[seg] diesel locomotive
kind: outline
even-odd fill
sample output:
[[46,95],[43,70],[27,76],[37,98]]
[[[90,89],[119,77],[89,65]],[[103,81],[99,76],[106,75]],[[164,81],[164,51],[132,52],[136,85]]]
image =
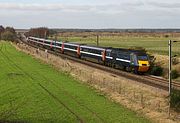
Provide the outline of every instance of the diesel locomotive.
[[84,45],[85,44],[72,43],[62,42],[44,39],[40,38],[32,37],[28,37],[27,40],[30,43],[37,46],[42,47],[47,49],[56,51],[60,53],[77,57],[81,59],[84,59],[89,61],[94,62],[101,64],[119,69],[122,69],[130,72],[132,71],[135,73],[146,73],[149,69],[150,67],[148,55],[147,56],[146,52],[139,50],[134,50],[118,48],[106,47],[100,47]]

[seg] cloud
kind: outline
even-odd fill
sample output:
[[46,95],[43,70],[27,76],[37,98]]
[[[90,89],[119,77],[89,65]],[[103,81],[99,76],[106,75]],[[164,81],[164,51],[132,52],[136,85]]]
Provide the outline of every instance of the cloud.
[[102,11],[109,12],[107,11],[114,12],[121,12],[127,7],[136,7],[144,4],[141,3],[139,2],[134,3],[132,2],[121,2],[117,4],[112,4],[94,5],[74,5],[56,4],[40,4],[22,3],[0,3],[0,10],[9,10],[26,11],[63,11],[80,12],[85,12],[89,11],[104,12]]
[[89,10],[94,9],[94,6],[86,5],[71,5],[55,4],[29,4],[25,3],[27,4],[17,3],[0,3],[0,10],[11,10],[26,11],[91,11]]
[[136,0],[130,1],[132,0],[128,0],[126,1],[121,1],[116,3],[118,4],[103,4],[103,3],[100,5],[92,5],[86,4],[88,5],[82,4],[84,5],[77,5],[71,4],[73,5],[67,4],[54,4],[56,3],[51,4],[47,3],[43,4],[37,3],[36,4],[32,3],[0,3],[0,10],[8,10],[27,11],[62,11],[79,12],[88,12],[105,13],[119,13],[125,12],[130,10],[132,11],[137,10],[141,10],[141,11],[145,10],[145,11],[158,9],[162,9],[166,10],[169,8],[174,9],[172,8],[180,9],[180,2],[173,2],[175,3],[167,2],[161,2],[140,0]]
[[63,5],[59,4],[57,5],[54,4],[50,5],[36,4],[28,4],[14,3],[0,3],[0,9],[11,10],[29,10],[33,11],[46,10],[59,10],[63,9]]
[[180,9],[180,2],[157,2],[153,1],[151,2],[147,2],[148,4],[157,8],[171,9],[174,9],[172,8],[176,9]]
[[175,27],[180,26],[179,22],[180,20],[180,15],[179,11],[180,7],[180,3],[176,0],[170,0],[172,1],[164,0],[125,0],[127,1],[121,0],[110,0],[112,1],[104,0],[93,0],[87,3],[86,2],[80,3],[84,0],[78,0],[78,3],[71,3],[69,0],[69,3],[64,2],[60,3],[50,2],[52,3],[44,2],[42,5],[40,2],[32,3],[28,2],[20,3],[11,2],[11,3],[4,2],[0,2],[0,22],[5,25],[15,25],[18,27],[24,27],[29,28],[27,27],[42,26],[55,27],[80,28],[112,28],[141,27],[139,28],[148,27]]

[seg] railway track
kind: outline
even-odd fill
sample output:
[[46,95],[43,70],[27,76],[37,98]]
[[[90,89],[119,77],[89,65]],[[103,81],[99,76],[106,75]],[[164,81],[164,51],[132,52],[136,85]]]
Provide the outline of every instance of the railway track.
[[[149,75],[145,75],[147,76],[143,76],[147,79],[150,79],[155,82],[156,81],[161,82],[162,85],[167,86],[169,85],[169,81],[167,79],[160,77]],[[180,82],[172,81],[172,84],[173,88],[178,89],[179,91],[180,87]]]
[[[122,76],[132,80],[134,80],[138,82],[152,86],[157,88],[162,89],[167,91],[168,89],[168,84],[169,84],[167,79],[149,75],[138,75],[131,73],[120,70],[105,66],[95,63],[90,62],[88,61],[82,60],[78,58],[74,57],[59,53],[60,52],[56,52],[54,51],[48,50],[48,53],[53,54],[57,56],[61,56],[59,57],[66,59],[83,64],[87,65],[88,66],[108,72],[112,74],[114,74],[114,76]],[[41,50],[45,50],[45,48],[39,47],[35,45],[28,43],[25,39],[23,40],[24,39],[20,40],[25,44],[31,46],[35,48],[39,48]],[[180,82],[177,82],[173,81],[172,84],[173,89],[180,90]]]

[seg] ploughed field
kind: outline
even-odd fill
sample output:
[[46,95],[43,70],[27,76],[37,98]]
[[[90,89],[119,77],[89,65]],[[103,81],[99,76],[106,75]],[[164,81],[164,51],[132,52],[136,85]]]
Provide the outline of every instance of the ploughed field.
[[0,42],[0,122],[10,121],[27,122],[60,122],[65,123],[80,122],[85,123],[89,122],[96,123],[104,122],[111,123],[109,122],[138,123],[146,123],[150,121],[125,108],[120,105],[115,103],[111,101],[101,94],[93,89],[79,82],[73,78],[69,75],[58,71],[53,68],[49,65],[45,64],[40,61],[29,56],[24,53],[18,51],[9,43],[4,42]]
[[[151,53],[166,55],[168,54],[168,41],[169,39],[174,40],[180,40],[180,38],[174,38],[168,37],[170,38],[160,37],[147,37],[123,36],[100,36],[99,39],[99,46],[114,47],[126,48],[135,47],[142,47],[149,51]],[[95,36],[73,36],[65,37],[59,36],[58,39],[61,40],[67,40],[71,42],[75,42],[87,44],[91,45],[95,45],[97,44],[96,41],[97,37]],[[173,47],[172,49],[174,54],[177,54],[180,58],[180,43],[173,43]]]

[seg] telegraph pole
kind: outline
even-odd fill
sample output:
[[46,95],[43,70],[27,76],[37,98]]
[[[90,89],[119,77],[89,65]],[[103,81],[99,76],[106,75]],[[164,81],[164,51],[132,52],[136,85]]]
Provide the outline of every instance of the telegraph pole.
[[172,42],[173,41],[169,40],[169,45],[168,43],[169,47],[169,108],[168,113],[170,117],[170,115],[171,101],[171,92],[172,86],[171,88],[172,82],[171,74],[172,64]]
[[169,40],[169,96],[171,96],[172,82],[171,72],[172,68],[172,42],[173,41]]
[[97,35],[97,46],[99,46],[99,35]]
[[47,39],[47,31],[45,29],[44,37],[45,35],[45,39]]
[[[170,117],[171,100],[172,88],[172,43],[175,42],[173,43],[178,42],[180,42],[180,41],[175,41],[169,40],[169,44],[168,42],[169,48],[169,111],[168,112]],[[177,55],[173,56],[176,57],[176,56]]]

